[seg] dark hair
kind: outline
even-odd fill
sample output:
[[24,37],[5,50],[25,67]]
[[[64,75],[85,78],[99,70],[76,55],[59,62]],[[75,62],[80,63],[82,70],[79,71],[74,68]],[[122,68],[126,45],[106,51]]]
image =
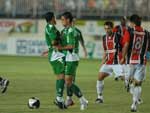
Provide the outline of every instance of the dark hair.
[[127,20],[127,17],[125,16],[121,16],[120,20],[125,21]]
[[67,20],[68,18],[71,23],[73,21],[73,17],[71,13],[69,12],[65,12],[61,15],[64,16]]
[[135,25],[140,26],[141,26],[141,16],[140,18],[137,14],[133,14],[130,18],[130,22],[133,22]]
[[45,15],[46,22],[47,22],[51,21],[54,16],[54,13],[52,12],[47,12]]
[[114,25],[112,21],[107,21],[103,24],[109,26],[110,26],[112,29]]

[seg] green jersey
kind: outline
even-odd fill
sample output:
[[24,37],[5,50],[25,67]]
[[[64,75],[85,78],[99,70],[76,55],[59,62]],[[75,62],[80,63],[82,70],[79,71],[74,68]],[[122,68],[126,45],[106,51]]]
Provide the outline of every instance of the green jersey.
[[81,44],[82,45],[84,45],[84,41],[81,31],[77,28],[75,27],[76,32],[77,30],[78,36],[77,37]]
[[62,41],[62,46],[68,46],[69,45],[74,46],[74,48],[70,50],[65,50],[63,51],[66,57],[66,61],[78,61],[79,59],[78,53],[79,51],[79,39],[77,38],[79,34],[76,30],[75,27],[71,27],[73,26],[66,28],[63,29],[61,33]]
[[54,45],[58,45],[60,42],[59,43],[60,39],[60,33],[59,32],[54,25],[48,24],[47,24],[45,28],[45,34],[46,42],[48,46],[49,50],[49,55],[50,61],[53,61],[58,59],[59,58],[63,57],[64,55],[56,50],[53,46]]

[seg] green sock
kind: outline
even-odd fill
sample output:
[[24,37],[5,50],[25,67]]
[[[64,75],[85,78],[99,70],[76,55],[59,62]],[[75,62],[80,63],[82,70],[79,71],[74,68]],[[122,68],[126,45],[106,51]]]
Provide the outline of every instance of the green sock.
[[59,83],[59,80],[56,80],[56,95],[60,95],[58,93],[59,85],[58,87]]
[[60,79],[59,81],[58,79],[57,88],[57,96],[62,97],[63,96],[64,84],[65,83],[64,79]]
[[71,88],[71,89],[75,95],[79,98],[82,97],[82,93],[79,88],[78,86],[73,83],[70,88]]
[[73,96],[73,92],[70,87],[67,87],[67,96],[72,97]]

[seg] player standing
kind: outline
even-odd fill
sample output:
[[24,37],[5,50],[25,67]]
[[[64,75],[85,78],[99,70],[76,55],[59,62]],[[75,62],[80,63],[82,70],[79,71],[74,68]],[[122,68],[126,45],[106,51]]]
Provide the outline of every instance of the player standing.
[[[86,59],[87,55],[87,51],[85,47],[84,40],[81,32],[75,25],[75,19],[73,19],[72,25],[76,31],[77,33],[77,37],[75,37],[79,39],[78,40],[80,43],[83,49],[84,53],[84,56]],[[67,98],[65,104],[66,102],[66,106],[72,106],[74,103],[72,99],[73,93],[71,89],[70,91],[67,87]],[[75,83],[76,74],[75,72],[73,83],[74,81]]]
[[[127,21],[126,17],[121,17],[120,21],[120,25],[118,25],[113,28],[113,32],[116,32],[121,35],[122,39],[122,40],[121,40],[123,45],[126,46],[127,46],[129,45],[125,42],[128,40],[123,40],[124,39],[128,39],[123,37],[129,37],[129,31],[128,33],[129,27],[127,25]],[[125,77],[119,79],[123,79],[121,80],[125,79],[125,85],[128,84],[128,80],[127,82],[126,77],[127,79],[129,78],[125,75],[127,75],[126,72],[126,65],[124,61],[124,65],[123,65]],[[115,74],[115,79],[116,81],[120,78],[119,77],[118,78]],[[129,43],[129,40],[128,41]]]
[[56,100],[54,102],[60,109],[64,109],[65,107],[65,105],[63,97],[64,83],[65,83],[64,76],[65,78],[64,73],[65,66],[63,58],[64,58],[64,54],[57,50],[56,47],[60,45],[60,34],[58,30],[57,30],[55,26],[56,22],[55,17],[53,12],[49,12],[47,13],[46,13],[45,17],[47,24],[45,28],[45,34],[46,42],[48,46],[48,59],[52,67],[55,74],[56,76],[57,74],[56,81]]
[[88,102],[84,97],[79,87],[73,82],[74,80],[74,76],[76,75],[76,71],[78,66],[79,58],[78,54],[79,50],[79,44],[78,37],[77,39],[78,34],[74,27],[72,25],[73,17],[71,13],[69,12],[67,12],[63,13],[61,17],[62,23],[65,28],[63,29],[61,33],[62,39],[62,47],[57,48],[64,51],[65,57],[65,63],[66,61],[65,70],[65,83],[68,91],[72,90],[73,93],[79,98],[81,106],[80,107],[81,110],[84,110],[87,106]]

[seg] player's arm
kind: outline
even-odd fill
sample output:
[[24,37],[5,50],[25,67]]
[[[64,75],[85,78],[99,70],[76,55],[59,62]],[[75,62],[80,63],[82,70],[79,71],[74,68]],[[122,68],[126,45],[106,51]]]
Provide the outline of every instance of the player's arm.
[[48,50],[47,50],[43,52],[42,51],[42,56],[48,56]]
[[100,66],[104,64],[105,64],[106,60],[106,52],[104,51],[101,64]]
[[81,45],[83,49],[85,58],[87,57],[87,52],[84,41],[81,31],[80,33],[79,40]]
[[123,38],[122,44],[123,42],[122,47],[122,58],[120,62],[120,64],[123,64],[125,62],[126,56],[128,50],[130,39],[130,35],[128,31],[126,30],[124,35]]
[[147,51],[150,52],[150,32],[146,33],[149,35],[147,35],[148,37],[148,47]]

